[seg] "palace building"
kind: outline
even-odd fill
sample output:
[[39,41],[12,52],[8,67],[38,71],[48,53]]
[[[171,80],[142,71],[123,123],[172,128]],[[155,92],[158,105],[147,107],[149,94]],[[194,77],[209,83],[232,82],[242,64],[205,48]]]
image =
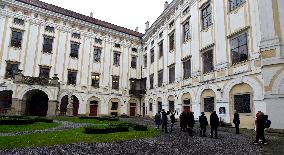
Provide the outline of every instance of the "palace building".
[[200,112],[205,112],[208,117],[211,111],[217,111],[222,121],[226,123],[232,123],[233,115],[235,110],[240,113],[241,127],[254,128],[255,114],[259,111],[266,113],[272,122],[272,128],[279,129],[284,129],[284,67],[284,52],[283,48],[284,30],[284,1],[278,0],[255,1],[251,0],[174,0],[170,3],[165,3],[163,12],[151,26],[146,21],[146,30],[144,34],[96,19],[93,15],[87,16],[36,0],[1,0],[0,6],[0,115],[19,115],[56,116],[60,115],[75,116],[81,115],[92,116],[108,115],[153,116],[162,109],[176,112],[176,118],[183,111],[193,111],[197,120]]

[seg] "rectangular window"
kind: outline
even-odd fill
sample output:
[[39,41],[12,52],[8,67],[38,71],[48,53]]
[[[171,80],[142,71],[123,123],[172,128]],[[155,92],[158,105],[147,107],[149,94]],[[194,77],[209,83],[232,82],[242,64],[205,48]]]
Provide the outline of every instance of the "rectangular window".
[[174,25],[174,21],[173,21],[169,24],[169,28],[172,28]]
[[160,59],[163,55],[163,42],[162,40],[159,44],[159,57]]
[[185,61],[184,60],[183,65],[184,75],[184,79],[187,79],[191,77],[191,59],[189,59]]
[[100,62],[101,60],[101,50],[103,49],[99,48],[94,48],[94,62]]
[[203,73],[208,73],[214,70],[213,59],[213,50],[209,50],[207,51],[202,54],[203,62]]
[[209,3],[202,9],[201,14],[202,12],[202,28],[205,29],[209,27],[212,23],[212,9],[210,4]]
[[253,112],[251,110],[251,106],[250,102],[251,104],[250,94],[246,94],[242,95],[234,95],[234,104],[235,110],[239,113],[249,113]]
[[121,45],[119,44],[115,44],[115,48],[121,48]]
[[13,20],[14,24],[20,25],[24,25],[24,20],[18,18],[14,18],[14,22]]
[[102,45],[102,39],[96,38],[95,39],[95,43],[101,45]]
[[44,36],[43,52],[44,53],[52,53],[53,45],[53,41],[54,39],[52,37]]
[[151,55],[151,64],[154,63],[155,56],[154,53],[154,49],[151,49],[150,53]]
[[158,87],[162,87],[163,81],[163,70],[162,70],[158,72]]
[[136,56],[132,56],[131,64],[131,68],[132,68],[136,69],[137,65],[137,57]]
[[162,38],[163,36],[163,32],[160,32],[159,34],[159,38]]
[[170,67],[169,70],[169,83],[171,84],[175,82],[175,66],[174,65]]
[[45,29],[45,31],[52,33],[56,32],[55,31],[55,28],[50,26],[46,26]]
[[150,89],[153,89],[154,87],[154,74],[151,74],[149,80],[150,78]]
[[49,79],[50,73],[50,69],[51,68],[47,67],[40,66],[40,68],[39,77],[42,78]]
[[79,33],[73,33],[72,36],[74,38],[80,39],[81,37]]
[[114,111],[118,110],[118,102],[112,102],[111,110]]
[[185,42],[189,40],[190,38],[190,29],[189,20],[185,22],[183,26],[183,41]]
[[113,61],[115,62],[113,62],[115,66],[119,66],[120,64],[120,54],[121,53],[117,52],[112,53],[114,54],[114,60]]
[[80,44],[79,43],[71,42],[71,50],[70,57],[75,58],[79,59],[78,58],[78,56]]
[[149,111],[153,111],[153,103],[149,103]]
[[173,51],[175,48],[175,33],[171,33],[173,34],[170,34],[169,39],[169,47],[170,51]]
[[162,110],[162,102],[158,101],[158,112],[161,112]]
[[147,65],[147,54],[145,54],[144,57],[144,66],[146,69]]
[[12,47],[21,48],[22,41],[22,37],[23,33],[22,31],[12,30],[11,47],[12,45]]
[[204,98],[204,112],[213,112],[214,110],[214,97],[210,97],[208,98]]
[[230,42],[231,46],[232,63],[232,64],[236,64],[241,62],[249,60],[248,59],[248,51],[247,34],[245,33],[243,34],[242,34],[234,38],[232,38]]
[[99,74],[96,73],[92,74],[92,78],[91,76],[92,80],[92,84],[91,85],[95,88],[99,88],[100,77]]
[[77,73],[77,71],[73,71],[69,70],[68,73],[68,79],[67,84],[70,85],[76,85]]
[[18,73],[19,69],[18,70],[19,64],[17,63],[13,63],[7,62],[6,70],[5,77],[7,80],[9,78],[14,79],[16,74]]
[[118,91],[119,87],[119,77],[117,76],[113,76],[112,79],[112,89],[117,89]]
[[229,1],[229,5],[230,11],[231,11],[237,8],[242,5],[245,1],[246,0],[229,0],[228,3]]
[[175,110],[175,105],[174,101],[169,101],[169,111],[174,112]]

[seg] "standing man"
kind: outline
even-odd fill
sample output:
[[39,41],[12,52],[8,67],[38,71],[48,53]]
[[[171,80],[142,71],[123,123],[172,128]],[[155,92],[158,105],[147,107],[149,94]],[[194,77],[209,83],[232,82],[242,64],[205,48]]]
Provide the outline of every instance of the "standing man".
[[266,127],[266,120],[268,119],[266,114],[265,116],[264,113],[260,112],[259,112],[256,119],[256,141],[255,139],[254,144],[258,144],[259,140],[261,139],[263,144],[266,144],[264,145],[268,144],[266,140],[264,135],[264,131]]
[[174,124],[175,124],[176,119],[175,118],[176,110],[175,112],[171,112],[170,118],[171,122],[171,126],[170,133],[172,133]]
[[218,139],[217,129],[219,126],[219,118],[217,114],[216,115],[216,111],[213,111],[211,115],[210,116],[211,133],[211,138],[213,138],[213,130],[215,133],[214,138],[217,139]]
[[189,136],[193,136],[193,129],[195,122],[194,117],[194,113],[192,112],[191,111],[188,115],[187,122],[188,120],[188,130]]
[[199,116],[200,130],[200,136],[202,137],[206,137],[206,128],[208,124],[207,117],[206,117],[204,112],[201,112],[201,116]]
[[235,110],[233,121],[233,122],[235,125],[236,130],[236,134],[239,134],[239,130],[240,120],[238,112]]
[[161,116],[159,111],[157,114],[156,112],[155,119],[156,127],[158,130],[161,124]]
[[163,108],[161,113],[162,117],[162,131],[165,131],[163,132],[168,133],[167,128],[168,119],[167,115],[169,115],[169,111],[167,114]]

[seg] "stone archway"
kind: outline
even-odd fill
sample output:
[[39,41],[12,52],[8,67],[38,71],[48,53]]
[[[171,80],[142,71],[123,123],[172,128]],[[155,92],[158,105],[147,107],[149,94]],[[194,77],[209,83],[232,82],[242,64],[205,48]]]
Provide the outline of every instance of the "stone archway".
[[48,111],[48,103],[49,99],[47,94],[44,92],[40,90],[30,90],[24,95],[23,102],[25,103],[26,107],[25,113],[26,115],[37,116],[46,116]]
[[11,109],[12,103],[12,99],[13,91],[0,91],[0,115],[4,115],[8,113],[7,112]]
[[[68,95],[66,95],[62,97],[60,107],[60,115],[66,115],[67,113],[69,101],[69,99]],[[78,115],[79,103],[80,105],[78,98],[74,95],[72,95],[71,98],[72,101],[73,99],[73,106],[72,104],[73,112],[73,116],[77,116]]]
[[240,119],[241,123],[240,126],[244,128],[248,128],[250,129],[254,127],[254,119],[255,121],[254,112],[255,114],[254,110],[255,108],[253,100],[254,96],[254,92],[251,86],[245,83],[234,85],[230,91],[230,118],[231,124],[233,121],[233,117],[235,109],[240,115]]
[[188,113],[186,112],[191,112],[192,111],[191,102],[192,101],[191,94],[190,93],[186,93],[184,94],[183,94],[181,98],[182,100],[182,111]]

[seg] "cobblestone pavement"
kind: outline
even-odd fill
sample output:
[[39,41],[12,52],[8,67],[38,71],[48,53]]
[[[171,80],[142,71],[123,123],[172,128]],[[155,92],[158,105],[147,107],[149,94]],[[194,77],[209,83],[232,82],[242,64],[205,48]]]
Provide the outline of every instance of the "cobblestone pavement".
[[[219,139],[212,139],[208,137],[199,137],[197,133],[195,136],[188,136],[188,134],[184,132],[180,132],[176,127],[172,134],[166,134],[162,133],[160,136],[152,138],[140,140],[133,140],[116,142],[106,143],[98,143],[90,144],[80,143],[64,145],[58,145],[47,147],[42,147],[27,149],[20,149],[8,150],[0,151],[0,154],[17,155],[37,155],[41,154],[46,155],[55,155],[59,154],[82,155],[92,154],[105,155],[116,155],[120,154],[141,155],[153,155],[151,154],[165,155],[169,154],[174,155],[198,154],[202,155],[209,154],[223,155],[224,154],[235,154],[239,155],[246,154],[263,154],[263,150],[258,146],[252,145],[250,141],[243,136],[224,132],[219,132]],[[153,125],[153,121],[151,120],[138,118],[134,119],[125,119],[132,122],[139,122],[142,124]]]
[[40,133],[52,132],[57,131],[62,131],[70,129],[78,128],[82,127],[91,126],[94,124],[86,123],[77,123],[62,121],[54,120],[54,122],[59,124],[61,124],[56,127],[42,130],[38,130],[24,131],[9,133],[0,133],[0,137],[3,136],[11,136],[26,135]]

